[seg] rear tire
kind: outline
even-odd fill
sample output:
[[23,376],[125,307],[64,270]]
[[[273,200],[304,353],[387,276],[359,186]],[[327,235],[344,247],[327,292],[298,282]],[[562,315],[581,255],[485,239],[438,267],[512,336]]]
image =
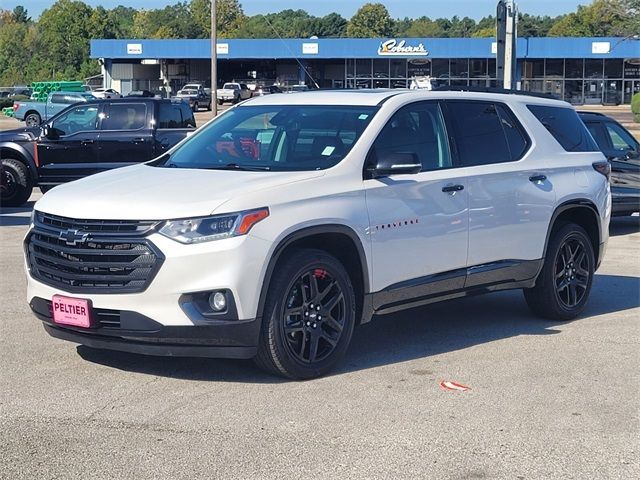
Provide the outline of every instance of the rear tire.
[[41,116],[36,112],[30,112],[25,118],[25,123],[28,128],[39,126],[41,123]]
[[218,105],[223,105],[224,101],[222,100],[218,100],[217,103],[218,101]]
[[322,376],[332,369],[344,355],[349,345],[355,324],[356,306],[354,290],[348,273],[337,259],[323,251],[312,249],[300,249],[289,254],[278,266],[271,280],[266,300],[257,355],[254,360],[259,367],[273,374],[299,380]]
[[5,158],[1,160],[2,164],[2,173],[3,177],[1,183],[0,204],[5,207],[19,207],[25,204],[31,195],[33,188],[33,184],[28,167],[21,161],[11,158]]
[[199,108],[199,104],[197,103],[196,102],[193,106],[193,113],[198,112]]
[[575,224],[567,224],[555,231],[549,243],[542,270],[533,288],[523,290],[526,301],[533,313],[544,318],[555,320],[569,320],[578,316],[585,308],[591,288],[595,269],[595,258],[593,246],[589,237],[583,228]]

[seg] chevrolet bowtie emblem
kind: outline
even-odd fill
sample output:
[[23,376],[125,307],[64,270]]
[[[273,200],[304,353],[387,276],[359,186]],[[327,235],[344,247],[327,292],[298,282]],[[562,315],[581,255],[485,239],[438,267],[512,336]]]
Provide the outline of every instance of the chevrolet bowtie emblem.
[[89,233],[80,232],[74,229],[68,229],[59,233],[59,239],[63,241],[70,246],[74,246],[78,244],[83,243],[87,241],[89,237]]

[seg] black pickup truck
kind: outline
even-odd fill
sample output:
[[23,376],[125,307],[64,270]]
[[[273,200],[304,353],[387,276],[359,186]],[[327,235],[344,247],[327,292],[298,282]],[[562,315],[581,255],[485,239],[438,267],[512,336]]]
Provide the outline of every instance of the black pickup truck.
[[148,161],[160,155],[186,137],[196,126],[192,110],[186,102],[149,98],[124,98],[91,101],[70,106],[40,126],[0,132],[0,160],[2,164],[2,186],[0,202],[3,206],[21,206],[28,200],[34,187],[39,186],[43,192],[57,185],[110,169]]

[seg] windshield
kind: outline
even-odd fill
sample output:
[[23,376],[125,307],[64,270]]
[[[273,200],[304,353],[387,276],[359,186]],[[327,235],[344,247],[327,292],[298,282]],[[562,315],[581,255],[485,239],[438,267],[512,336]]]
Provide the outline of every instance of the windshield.
[[228,111],[196,134],[183,144],[164,162],[158,166],[189,168],[253,170],[293,171],[321,170],[334,166],[344,158],[361,135],[379,107],[370,106],[333,106],[267,105],[263,106],[243,106]]

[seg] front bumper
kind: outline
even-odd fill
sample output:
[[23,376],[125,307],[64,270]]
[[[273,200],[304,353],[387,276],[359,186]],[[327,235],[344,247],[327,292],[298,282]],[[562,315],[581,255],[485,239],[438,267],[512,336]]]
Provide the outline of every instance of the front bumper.
[[256,345],[261,323],[259,319],[239,321],[211,321],[207,324],[188,326],[165,326],[137,312],[95,309],[92,314],[92,328],[86,329],[60,325],[53,323],[49,301],[36,297],[30,301],[30,306],[35,316],[41,320],[46,331],[52,337],[73,342],[95,348],[113,350],[139,354],[159,356],[200,357],[247,359],[255,356],[257,349]]

